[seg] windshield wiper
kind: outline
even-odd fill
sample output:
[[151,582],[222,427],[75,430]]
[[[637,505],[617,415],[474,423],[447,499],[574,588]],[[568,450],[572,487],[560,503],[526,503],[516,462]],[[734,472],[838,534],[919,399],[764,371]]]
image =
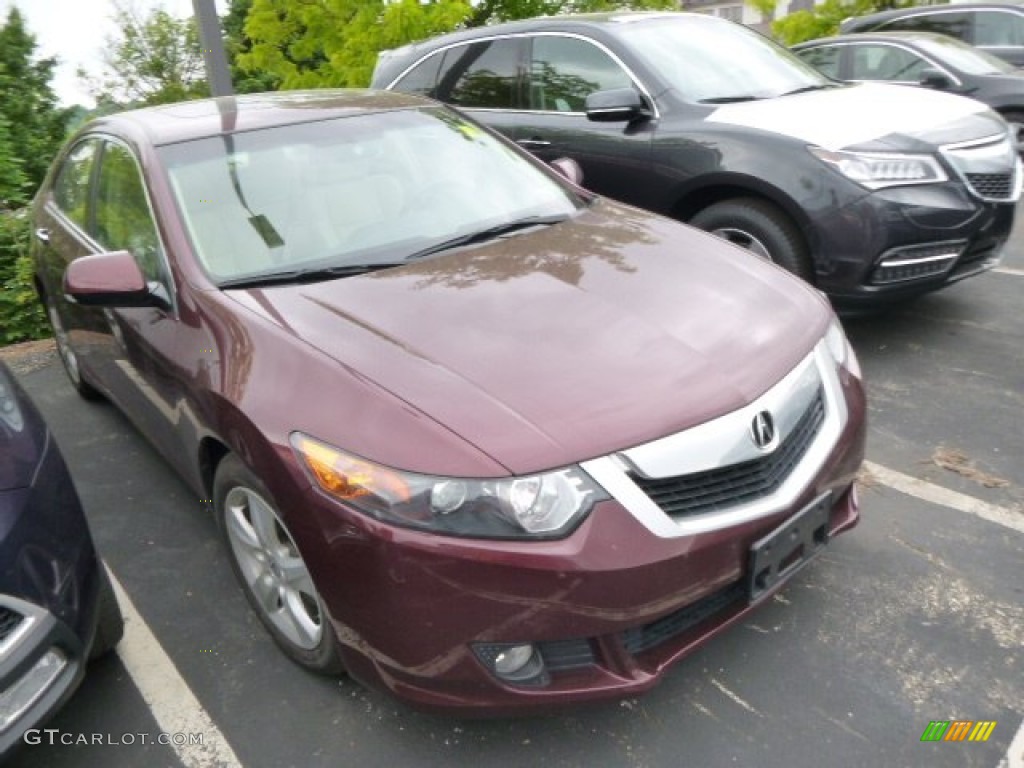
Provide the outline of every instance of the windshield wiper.
[[219,288],[248,288],[284,284],[304,283],[321,281],[362,274],[399,265],[394,262],[377,262],[375,263],[343,265],[330,267],[311,268],[291,270],[246,276],[224,280],[218,283]]
[[539,226],[547,226],[562,222],[569,218],[568,213],[548,216],[531,216],[498,225],[445,240],[412,253],[406,257],[406,261],[416,260],[436,253],[499,238],[517,231]]
[[827,83],[825,84],[818,84],[805,86],[780,94],[779,97],[800,94],[819,90],[830,89],[837,87],[841,84],[837,83]]
[[743,95],[713,97],[699,100],[698,103],[705,104],[724,104],[744,102],[758,100],[762,99],[763,97],[751,94],[745,94]]

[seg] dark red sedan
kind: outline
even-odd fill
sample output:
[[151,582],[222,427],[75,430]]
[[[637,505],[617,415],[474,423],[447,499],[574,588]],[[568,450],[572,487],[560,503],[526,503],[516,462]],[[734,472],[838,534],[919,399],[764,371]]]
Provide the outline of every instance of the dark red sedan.
[[738,248],[667,219],[590,195],[478,124],[430,101],[391,93],[318,91],[193,102],[105,117],[73,136],[35,199],[36,275],[70,379],[83,395],[101,394],[117,404],[178,470],[200,499],[212,499],[239,579],[256,612],[285,653],[312,671],[348,673],[419,705],[453,710],[503,712],[635,694],[653,685],[673,662],[744,614],[859,518],[854,483],[864,447],[865,396],[856,359],[824,299],[794,277]]

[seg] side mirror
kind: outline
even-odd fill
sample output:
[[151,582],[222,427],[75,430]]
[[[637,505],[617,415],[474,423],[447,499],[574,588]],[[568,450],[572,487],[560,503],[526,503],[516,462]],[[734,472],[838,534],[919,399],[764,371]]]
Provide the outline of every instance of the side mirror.
[[582,186],[583,177],[583,173],[582,169],[577,161],[568,157],[561,157],[551,161],[550,164],[555,170],[576,186]]
[[71,262],[65,270],[63,282],[64,293],[73,301],[84,306],[117,307],[165,307],[168,303],[146,281],[130,251],[121,250],[82,257]]
[[648,116],[649,112],[639,92],[632,88],[623,88],[594,92],[587,96],[585,102],[585,111],[589,120],[601,122],[608,122],[629,121],[644,116]]
[[926,87],[942,90],[952,87],[954,84],[948,75],[940,70],[933,68],[926,68],[921,71],[919,78],[919,84]]

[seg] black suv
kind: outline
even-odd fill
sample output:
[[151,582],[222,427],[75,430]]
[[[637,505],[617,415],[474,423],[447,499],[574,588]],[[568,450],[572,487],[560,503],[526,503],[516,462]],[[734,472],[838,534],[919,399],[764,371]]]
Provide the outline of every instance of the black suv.
[[875,31],[919,31],[943,34],[976,46],[1017,66],[1024,66],[1024,8],[1016,5],[967,3],[963,4],[930,6],[897,9],[846,19],[839,28],[843,34]]
[[742,245],[808,279],[846,308],[919,295],[995,265],[1010,231],[1022,175],[1005,121],[979,102],[943,93],[881,84],[841,84],[827,78],[766,38],[741,26],[709,16],[674,13],[632,13],[544,18],[464,31],[380,54],[372,85],[426,95],[452,104],[548,161],[567,155],[581,164],[588,189],[682,220]]

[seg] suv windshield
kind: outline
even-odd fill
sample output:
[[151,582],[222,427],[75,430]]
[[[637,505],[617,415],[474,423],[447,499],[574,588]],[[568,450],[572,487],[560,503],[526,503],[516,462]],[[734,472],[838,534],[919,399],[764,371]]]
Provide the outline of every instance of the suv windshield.
[[396,110],[238,133],[166,146],[160,149],[182,217],[200,263],[216,282],[227,285],[261,277],[306,279],[317,276],[350,274],[401,261],[458,237],[500,228],[512,222],[557,220],[573,214],[583,203],[573,191],[537,169],[533,163],[478,126],[444,108]]
[[660,18],[624,23],[617,34],[630,45],[633,52],[687,101],[713,103],[770,98],[834,85],[834,83],[781,47],[752,30],[724,20],[694,15],[677,18]]
[[932,38],[914,38],[915,42],[924,50],[947,64],[969,74],[979,75],[996,74],[1009,74],[1018,71],[1011,64],[957,39],[943,36],[936,36]]

